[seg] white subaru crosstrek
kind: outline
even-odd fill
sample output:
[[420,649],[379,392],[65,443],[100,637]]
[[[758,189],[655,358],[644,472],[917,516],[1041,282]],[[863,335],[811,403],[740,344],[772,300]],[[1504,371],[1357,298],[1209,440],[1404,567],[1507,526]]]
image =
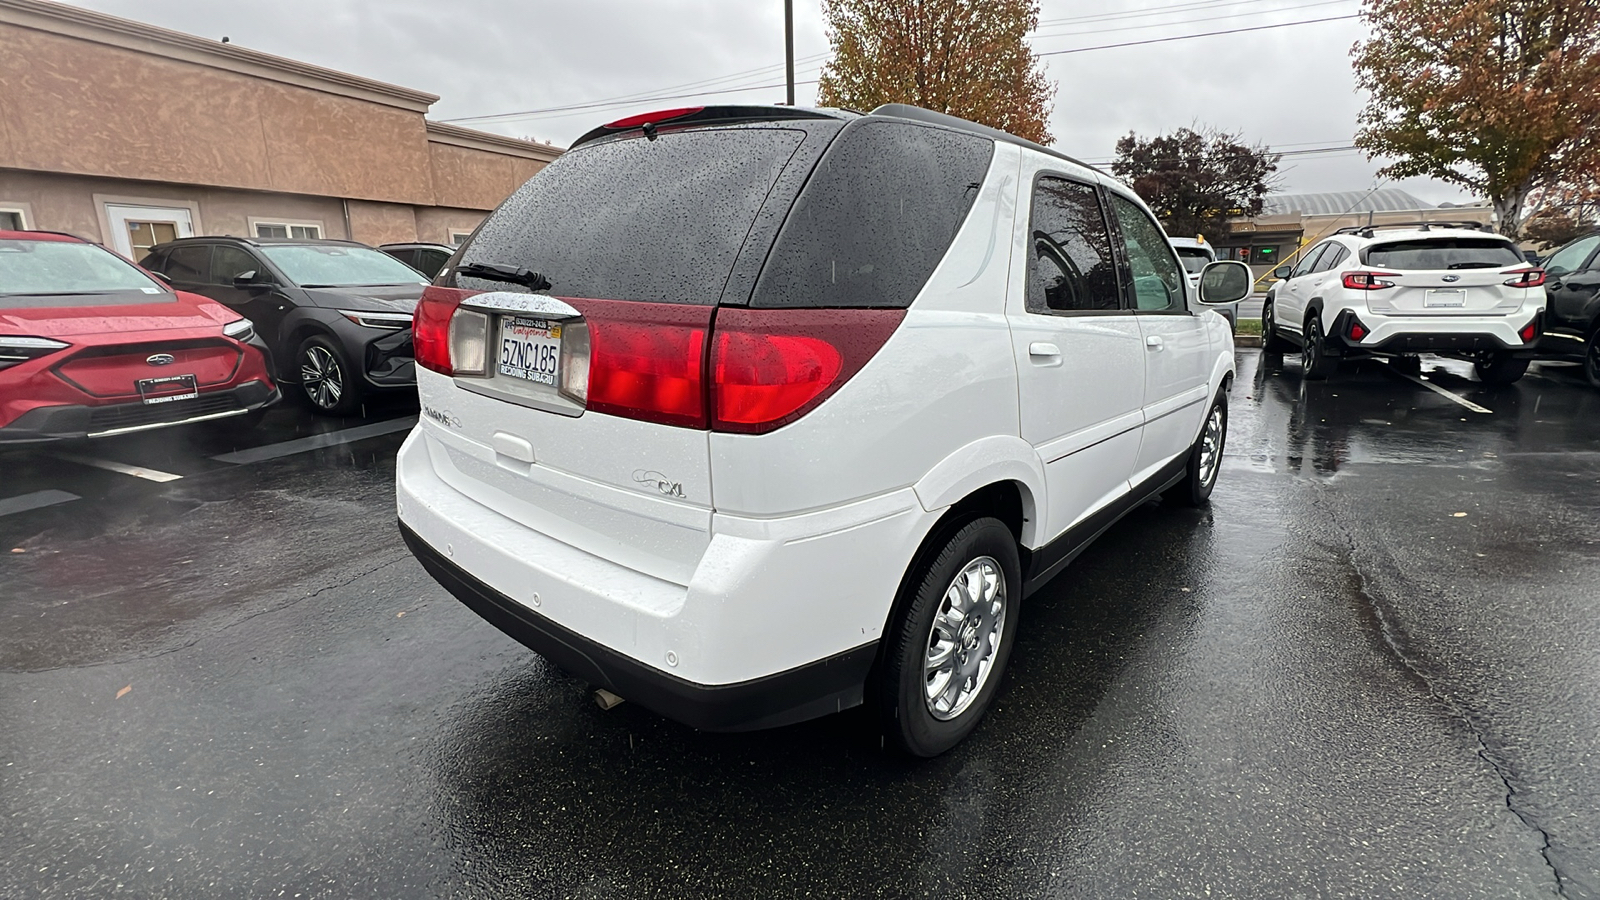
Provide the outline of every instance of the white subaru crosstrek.
[[886,106],[870,114],[777,107],[706,107],[628,118],[588,133],[493,212],[421,300],[413,327],[423,417],[398,454],[398,513],[406,542],[435,579],[478,614],[577,677],[698,729],[739,730],[782,725],[874,701],[892,740],[914,755],[940,754],[970,732],[994,698],[1017,632],[1019,605],[1124,513],[1159,494],[1190,505],[1206,502],[1219,472],[1235,358],[1227,324],[1198,304],[1236,302],[1249,288],[1249,270],[1235,262],[1210,266],[1196,294],[1149,209],[1127,187],[1072,159],[989,128],[912,107]]
[[1520,380],[1537,349],[1545,306],[1544,271],[1528,264],[1511,240],[1468,224],[1408,223],[1401,225],[1344,228],[1308,250],[1294,266],[1278,266],[1262,312],[1263,348],[1270,353],[1300,347],[1307,379],[1326,379],[1343,359],[1382,357],[1415,371],[1422,352],[1430,352],[1471,361],[1483,383],[1500,384]]

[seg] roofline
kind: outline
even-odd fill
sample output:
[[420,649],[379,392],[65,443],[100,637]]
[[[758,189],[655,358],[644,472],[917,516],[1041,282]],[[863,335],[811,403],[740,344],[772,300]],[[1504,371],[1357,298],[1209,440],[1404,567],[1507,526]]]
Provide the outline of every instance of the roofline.
[[426,121],[427,136],[430,142],[549,162],[561,155],[565,149],[556,146],[480,131],[438,121]]
[[422,113],[440,98],[436,95],[309,64],[238,46],[47,0],[0,0],[0,22],[40,31],[172,59]]
[[227,235],[195,235],[177,238],[152,246],[151,250],[161,247],[184,243],[199,243],[213,241],[235,241],[253,246],[278,245],[301,245],[344,244],[375,249],[369,245],[355,240],[332,238],[259,238],[247,236]]
[[1063,160],[1092,171],[1104,173],[1102,169],[1043,145],[1020,137],[1005,131],[958,117],[906,104],[884,104],[871,111],[870,116],[885,116],[938,125],[952,129],[965,131],[1020,146]]

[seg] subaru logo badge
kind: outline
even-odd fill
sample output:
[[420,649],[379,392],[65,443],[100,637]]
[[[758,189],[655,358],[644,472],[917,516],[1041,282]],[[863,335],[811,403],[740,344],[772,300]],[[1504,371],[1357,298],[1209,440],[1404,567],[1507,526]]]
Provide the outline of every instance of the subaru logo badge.
[[1461,277],[1458,275],[1450,274],[1442,276],[1442,280],[1447,283],[1451,283],[1459,281]]
[[171,364],[175,361],[175,357],[167,353],[158,353],[147,357],[146,362],[153,366],[163,366]]

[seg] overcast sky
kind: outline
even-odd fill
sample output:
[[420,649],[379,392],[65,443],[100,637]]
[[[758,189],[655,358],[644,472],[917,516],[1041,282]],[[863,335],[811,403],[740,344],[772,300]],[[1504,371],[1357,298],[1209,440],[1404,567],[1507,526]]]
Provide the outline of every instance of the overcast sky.
[[[611,105],[460,124],[564,145],[596,125],[638,111],[700,102],[783,102],[783,0],[350,0],[277,0],[271,3],[207,0],[75,0],[81,6],[243,46],[441,95],[430,117],[445,120],[637,98]],[[1110,159],[1117,138],[1131,131],[1147,136],[1197,124],[1213,125],[1284,151],[1349,145],[1363,100],[1355,90],[1348,51],[1365,33],[1359,20],[1350,19],[1197,39],[1043,57],[1050,77],[1059,85],[1051,125],[1057,149],[1093,163]],[[1349,15],[1358,10],[1358,0],[1109,0],[1097,3],[1042,0],[1040,33],[1031,40],[1037,53]],[[1367,190],[1378,167],[1358,152],[1284,157],[1282,191]],[[828,50],[818,0],[795,0],[797,79],[800,104],[815,103],[815,79]],[[1417,179],[1397,185],[1433,203],[1465,198],[1449,185]],[[648,99],[735,86],[760,88],[680,100]]]

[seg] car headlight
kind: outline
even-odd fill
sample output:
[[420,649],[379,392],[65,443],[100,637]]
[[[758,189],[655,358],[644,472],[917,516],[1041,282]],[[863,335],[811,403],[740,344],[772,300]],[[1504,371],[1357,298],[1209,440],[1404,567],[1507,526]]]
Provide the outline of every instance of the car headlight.
[[253,322],[246,317],[224,325],[222,329],[224,335],[242,342],[249,340],[254,335]]
[[68,343],[46,338],[27,336],[0,336],[0,370],[37,358],[45,356],[70,346]]
[[392,330],[408,328],[412,325],[414,315],[407,313],[355,311],[348,310],[339,310],[340,314],[353,323],[365,327]]

